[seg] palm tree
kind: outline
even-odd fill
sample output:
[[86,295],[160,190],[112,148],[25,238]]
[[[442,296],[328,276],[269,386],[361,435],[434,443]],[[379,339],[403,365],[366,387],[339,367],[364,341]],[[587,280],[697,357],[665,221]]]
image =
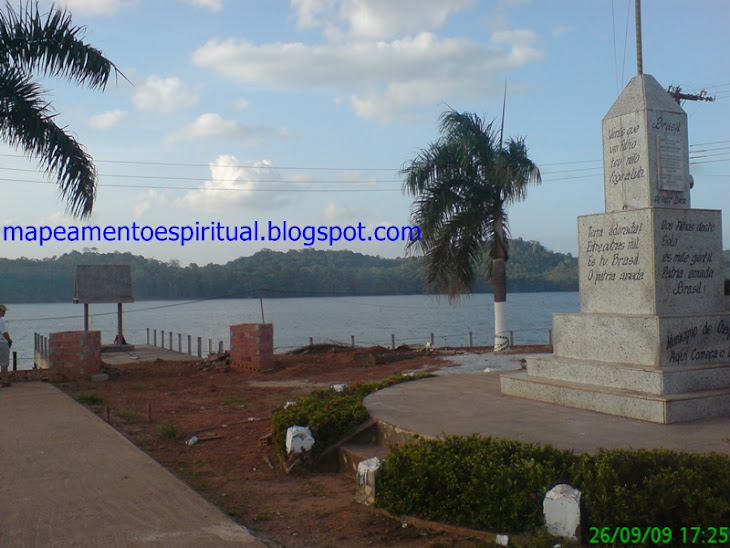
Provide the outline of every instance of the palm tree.
[[411,209],[411,221],[421,228],[421,239],[408,242],[407,251],[423,253],[427,285],[438,291],[447,293],[450,299],[458,298],[463,292],[471,290],[487,259],[487,278],[493,281],[495,324],[495,351],[506,349],[509,341],[505,316],[506,298],[506,262],[508,258],[508,237],[507,206],[525,198],[527,184],[541,182],[539,169],[528,157],[524,138],[508,139],[505,145],[492,123],[486,124],[478,115],[447,110],[440,117],[440,138],[407,164],[401,171],[404,192],[416,197]]
[[15,10],[8,0],[4,12],[0,11],[0,137],[13,146],[20,147],[30,156],[37,156],[46,173],[54,175],[57,179],[61,196],[66,200],[67,211],[76,217],[87,218],[92,211],[96,188],[96,171],[91,158],[80,144],[54,121],[55,116],[50,103],[43,98],[46,91],[33,80],[34,73],[44,76],[57,76],[94,89],[104,89],[112,72],[122,74],[100,51],[82,41],[84,27],[73,26],[69,12],[52,6],[47,14],[41,14],[37,3],[29,2]]

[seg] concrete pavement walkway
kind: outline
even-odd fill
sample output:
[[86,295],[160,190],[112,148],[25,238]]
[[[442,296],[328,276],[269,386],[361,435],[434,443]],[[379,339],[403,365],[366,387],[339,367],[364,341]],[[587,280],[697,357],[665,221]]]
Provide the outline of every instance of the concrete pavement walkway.
[[102,420],[53,386],[45,383],[27,382],[0,389],[0,542],[0,546],[46,547],[55,546],[266,546],[174,476]]

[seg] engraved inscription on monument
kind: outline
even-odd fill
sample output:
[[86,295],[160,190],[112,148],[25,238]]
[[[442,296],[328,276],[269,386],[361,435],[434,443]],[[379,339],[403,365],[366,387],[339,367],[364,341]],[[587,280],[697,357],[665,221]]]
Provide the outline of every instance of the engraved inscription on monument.
[[726,317],[710,317],[694,321],[690,319],[685,323],[674,325],[663,330],[661,343],[662,347],[662,353],[668,365],[691,365],[720,363],[730,358],[730,319]]
[[684,191],[688,185],[687,174],[687,151],[683,144],[682,120],[680,116],[670,113],[660,113],[650,127],[656,134],[658,174],[658,185],[660,189],[671,191]]
[[654,304],[650,288],[653,284],[653,252],[650,214],[645,210],[630,211],[588,216],[579,218],[579,246],[581,308],[582,312],[603,312],[612,311],[621,312],[629,308],[639,310],[644,313],[654,313]]
[[612,119],[605,126],[604,145],[607,149],[607,157],[603,164],[607,166],[608,176],[608,184],[613,185],[635,181],[640,181],[646,178],[646,172],[643,166],[642,158],[644,154],[642,122],[635,112]]
[[722,277],[718,274],[722,266],[721,233],[721,215],[715,211],[648,208],[579,217],[580,304],[582,312],[654,314],[686,314],[719,312],[724,310]]
[[659,210],[654,219],[657,246],[656,253],[656,296],[659,310],[665,313],[719,312],[723,310],[723,277],[719,273],[722,267],[722,255],[720,233],[721,220],[719,212],[702,210]]

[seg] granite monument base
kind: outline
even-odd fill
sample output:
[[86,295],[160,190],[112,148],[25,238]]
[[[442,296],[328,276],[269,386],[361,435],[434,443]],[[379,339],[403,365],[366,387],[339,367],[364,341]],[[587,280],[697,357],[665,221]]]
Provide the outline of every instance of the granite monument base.
[[526,370],[501,375],[501,389],[504,394],[663,424],[696,420],[730,415],[730,313],[667,316],[598,314],[555,314],[554,319],[556,333],[553,356],[528,358]]
[[[501,390],[503,394],[630,418],[665,424],[690,421],[730,415],[730,388],[717,388],[689,392],[657,394],[629,388],[617,388],[589,383],[532,376],[525,370],[501,375]],[[649,375],[648,383],[669,384],[675,381],[673,373],[679,373],[680,383],[691,378],[692,374],[701,374],[707,383],[714,379],[724,379],[726,383],[730,376],[730,363],[679,372],[656,371],[657,375]],[[634,377],[641,377],[647,371],[624,364],[613,368],[624,380]],[[552,369],[576,367],[576,361],[556,358],[545,358],[549,362],[542,365]],[[592,369],[586,367],[583,378]]]

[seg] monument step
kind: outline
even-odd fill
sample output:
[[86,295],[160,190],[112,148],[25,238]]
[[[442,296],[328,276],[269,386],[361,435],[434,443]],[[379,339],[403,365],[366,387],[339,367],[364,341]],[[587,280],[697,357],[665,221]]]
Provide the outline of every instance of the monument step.
[[366,444],[348,443],[339,447],[339,472],[352,477],[356,477],[359,463],[370,458],[375,457],[382,459],[390,453],[389,447],[379,444]]
[[606,362],[549,356],[527,357],[527,372],[530,377],[567,381],[601,386],[611,388],[630,390],[656,395],[667,395],[689,393],[715,389],[730,388],[730,363],[663,368],[651,367],[638,364],[610,364]]
[[633,390],[615,388],[561,380],[532,377],[525,370],[501,375],[501,390],[503,394],[625,417],[663,424],[696,420],[730,414],[730,388],[724,388],[661,396]]

